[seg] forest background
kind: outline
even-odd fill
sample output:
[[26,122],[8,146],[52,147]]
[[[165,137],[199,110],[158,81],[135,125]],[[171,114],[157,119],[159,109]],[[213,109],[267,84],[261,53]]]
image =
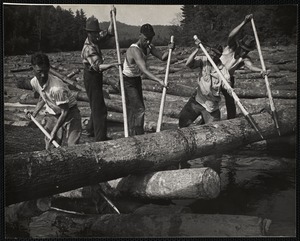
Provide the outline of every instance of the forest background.
[[[243,21],[246,14],[253,13],[257,30],[261,43],[265,45],[282,45],[297,44],[297,16],[298,10],[297,5],[182,5],[181,12],[174,21],[173,25],[153,25],[156,34],[153,43],[158,46],[165,46],[169,41],[171,35],[174,35],[177,46],[193,46],[193,41],[192,37],[196,34],[200,39],[213,45],[217,43],[225,45],[229,32],[235,27]],[[29,54],[36,51],[51,52],[80,51],[86,38],[86,31],[84,30],[87,17],[85,12],[81,9],[74,12],[70,10],[63,9],[59,6],[11,5],[3,5],[4,47],[4,55]],[[136,42],[138,37],[140,26],[133,26],[118,22],[117,23],[119,42],[121,48],[127,48],[132,43]],[[252,35],[251,23],[243,28],[240,34],[248,33]],[[103,48],[115,48],[115,43],[113,39]],[[100,28],[103,29],[107,28],[109,22],[100,22]]]

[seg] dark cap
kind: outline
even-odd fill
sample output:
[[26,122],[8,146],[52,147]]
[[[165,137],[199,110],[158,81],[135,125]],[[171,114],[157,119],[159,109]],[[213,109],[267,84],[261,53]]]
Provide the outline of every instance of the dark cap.
[[98,18],[96,18],[93,16],[91,16],[91,17],[87,19],[86,23],[86,27],[85,30],[87,31],[96,32],[100,32],[99,23],[97,19]]
[[154,36],[155,34],[155,33],[152,26],[149,24],[145,24],[141,26],[140,33],[144,34],[147,38],[150,38]]
[[249,35],[245,35],[242,39],[238,41],[240,47],[246,50],[246,51],[250,51],[254,50],[256,46],[255,41],[253,37]]

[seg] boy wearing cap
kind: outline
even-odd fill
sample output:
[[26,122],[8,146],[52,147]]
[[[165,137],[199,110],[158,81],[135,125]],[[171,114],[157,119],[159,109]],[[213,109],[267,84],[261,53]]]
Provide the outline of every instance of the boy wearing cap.
[[[183,108],[180,113],[179,118],[179,126],[180,128],[189,126],[195,121],[197,117],[201,116],[201,124],[209,123],[215,121],[219,121],[221,116],[219,108],[219,102],[221,101],[220,92],[222,87],[226,89],[226,86],[223,82],[221,78],[214,68],[210,63],[206,56],[196,56],[199,49],[199,40],[194,41],[198,47],[188,58],[186,64],[190,69],[200,68],[198,80],[198,85],[195,92]],[[227,81],[229,82],[230,76],[228,71],[219,59],[222,53],[223,48],[220,44],[212,48],[208,48],[207,50],[209,54]]]
[[[162,85],[166,87],[163,80],[157,77],[149,71],[146,65],[147,56],[151,54],[159,59],[163,61],[167,60],[168,56],[168,51],[163,54],[151,43],[155,33],[152,26],[149,24],[145,24],[141,26],[139,38],[137,42],[133,44],[128,48],[126,52],[126,56],[123,67],[123,72],[124,84],[126,103],[128,118],[128,122],[129,136],[138,135],[144,134],[144,121],[145,109],[142,90],[141,75],[144,74],[150,79],[156,81]],[[174,49],[174,45],[175,44],[171,43],[168,45],[169,49]]]
[[51,138],[49,141],[45,136],[46,149],[49,149],[51,143],[54,139],[61,146],[64,130],[66,133],[68,147],[79,143],[81,132],[81,117],[75,97],[70,91],[67,85],[61,80],[55,76],[49,74],[50,65],[48,56],[41,53],[32,55],[31,62],[35,77],[31,79],[31,84],[34,90],[40,95],[40,99],[33,112],[26,113],[26,117],[30,119],[30,113],[34,118],[45,105],[46,105],[46,115],[44,119],[46,123],[44,127],[50,134]]
[[[107,140],[107,109],[104,100],[103,92],[102,88],[103,84],[103,71],[114,67],[118,68],[118,63],[105,64],[103,59],[101,49],[101,45],[111,37],[112,37],[114,31],[112,21],[112,12],[110,12],[111,16],[110,24],[107,30],[101,31],[99,27],[99,23],[97,19],[93,16],[87,19],[85,31],[86,29],[88,37],[85,41],[81,54],[83,60],[84,68],[84,83],[87,94],[89,100],[91,111],[90,121],[89,122],[86,129],[88,136],[95,136],[95,141],[103,141]],[[111,11],[116,11],[115,9]]]
[[[234,71],[244,66],[245,66],[249,69],[254,72],[260,72],[263,76],[269,73],[269,71],[265,72],[260,68],[254,66],[250,58],[247,54],[251,51],[255,49],[255,40],[251,35],[246,35],[241,39],[237,41],[237,36],[240,31],[246,23],[250,22],[254,15],[250,14],[244,17],[245,18],[241,24],[240,24],[231,31],[229,35],[227,45],[224,49],[222,55],[220,59],[227,69],[231,77],[230,82],[232,89],[234,86]],[[234,100],[230,95],[228,95],[227,91],[222,88],[222,92],[224,96],[227,110],[227,118],[230,119],[235,118],[236,114],[236,108]]]

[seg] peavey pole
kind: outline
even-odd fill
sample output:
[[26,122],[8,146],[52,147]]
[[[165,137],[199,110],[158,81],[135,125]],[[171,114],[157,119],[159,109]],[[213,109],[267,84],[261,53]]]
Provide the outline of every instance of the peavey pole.
[[[50,135],[37,120],[30,114],[30,117],[31,119],[44,134],[47,138],[51,139],[51,136]],[[53,139],[52,143],[56,148],[61,146],[54,140]],[[25,108],[24,112],[26,113],[28,112]]]
[[[160,107],[159,115],[158,119],[156,132],[160,132],[161,128],[162,121],[164,108],[165,100],[166,96],[166,92],[167,88],[165,87],[163,87],[162,97]],[[166,86],[168,83],[169,69],[171,60],[172,50],[173,49],[169,49],[167,64],[165,76],[164,82]],[[173,43],[174,41],[174,36],[171,36],[170,42]]]
[[128,125],[127,116],[126,101],[125,96],[124,83],[122,70],[121,61],[119,44],[118,37],[117,29],[115,12],[113,10],[114,6],[112,6],[112,15],[114,28],[114,32],[116,45],[117,53],[119,68],[120,83],[122,102],[123,113],[124,125],[124,136],[127,137],[128,137]]
[[[268,98],[269,98],[270,106],[273,118],[275,125],[277,131],[279,136],[281,135],[278,121],[277,114],[274,103],[271,91],[270,85],[268,80],[268,76],[265,74],[264,77],[267,90]],[[256,41],[256,43],[259,55],[262,68],[262,69],[265,73],[266,70],[266,69],[261,49],[259,40],[256,29],[253,17],[251,20],[251,22],[252,26]]]
[[255,130],[260,136],[263,141],[264,138],[261,132],[258,127],[255,123],[253,118],[252,117],[246,110],[241,103],[238,97],[229,84],[226,80],[225,78],[209,55],[206,50],[203,46],[201,42],[195,34],[194,36],[194,40],[196,40],[200,41],[199,45],[202,50],[208,59],[221,78],[223,82],[226,86],[229,91],[231,92],[232,96],[244,115],[248,122],[252,125]]

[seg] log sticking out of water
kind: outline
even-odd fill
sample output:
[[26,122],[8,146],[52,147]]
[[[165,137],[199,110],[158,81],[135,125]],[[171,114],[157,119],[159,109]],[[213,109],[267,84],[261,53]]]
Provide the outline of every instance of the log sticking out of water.
[[[163,170],[168,166],[199,157],[231,150],[260,140],[260,137],[244,117],[230,120],[215,122],[205,125],[172,130],[102,142],[91,143],[87,145],[83,144],[74,146],[57,148],[50,151],[42,151],[5,155],[6,205],[51,195],[98,183],[123,177],[133,173],[142,173]],[[282,111],[278,111],[278,120],[282,135],[294,132],[296,125],[296,108],[287,108]],[[278,135],[271,115],[267,113],[251,115],[263,134],[266,139],[273,138]]]
[[217,214],[213,215],[205,214],[190,214],[186,213],[174,214],[164,214],[164,213],[148,215],[134,214],[128,214],[86,215],[74,215],[52,211],[48,211],[37,217],[33,218],[29,226],[30,233],[30,237],[35,238],[80,237],[158,237],[187,236],[191,237],[212,236],[240,236],[244,237],[249,236],[262,236],[267,234],[272,220],[252,216],[232,215],[223,215]]
[[109,181],[108,183],[111,187],[124,194],[139,198],[150,199],[210,199],[215,198],[219,195],[220,189],[220,180],[218,174],[210,168],[197,168],[193,169],[185,169],[165,171],[151,173],[144,175],[133,175],[120,179]]

